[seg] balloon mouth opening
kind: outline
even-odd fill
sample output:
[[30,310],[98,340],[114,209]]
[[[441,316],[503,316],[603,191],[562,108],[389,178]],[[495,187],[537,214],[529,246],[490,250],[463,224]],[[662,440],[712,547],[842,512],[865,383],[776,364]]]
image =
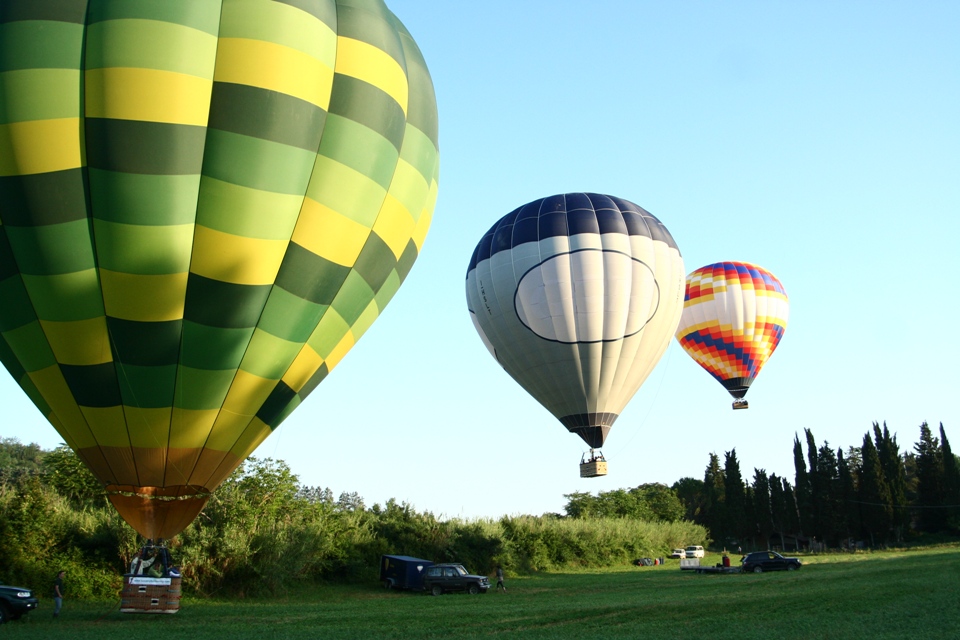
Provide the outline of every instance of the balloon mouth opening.
[[147,539],[172,538],[188,526],[203,509],[211,495],[211,491],[204,487],[193,485],[182,485],[166,487],[146,487],[127,485],[107,485],[106,490],[109,499],[123,519],[142,536]]
[[559,418],[560,422],[571,432],[579,435],[590,448],[598,448],[602,447],[611,428],[619,414],[610,412],[594,413],[572,414]]
[[742,399],[746,394],[755,378],[753,377],[742,377],[740,378],[734,378],[720,381],[726,390],[736,399]]
[[207,500],[213,492],[204,487],[193,485],[181,485],[169,487],[162,487],[122,485],[107,485],[105,489],[109,497],[118,496],[150,500],[169,501],[200,499]]

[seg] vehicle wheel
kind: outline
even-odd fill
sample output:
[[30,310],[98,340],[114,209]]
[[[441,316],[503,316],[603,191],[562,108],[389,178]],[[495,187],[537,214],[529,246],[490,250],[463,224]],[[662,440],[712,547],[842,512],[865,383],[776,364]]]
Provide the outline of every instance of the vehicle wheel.
[[432,595],[437,596],[438,596],[442,595],[443,591],[443,590],[442,586],[438,584],[434,584],[432,587],[431,591]]
[[393,583],[392,579],[387,579],[383,581],[383,585],[386,590],[388,590],[392,589]]
[[760,566],[756,566],[753,570],[754,573],[762,573],[763,571],[762,567]]
[[477,595],[480,591],[479,587],[475,584],[471,584],[468,588],[468,593],[471,595]]
[[0,625],[8,621],[9,615],[4,605],[0,604]]
[[789,571],[794,571],[796,568],[796,566],[791,564],[789,565],[787,565],[786,570]]

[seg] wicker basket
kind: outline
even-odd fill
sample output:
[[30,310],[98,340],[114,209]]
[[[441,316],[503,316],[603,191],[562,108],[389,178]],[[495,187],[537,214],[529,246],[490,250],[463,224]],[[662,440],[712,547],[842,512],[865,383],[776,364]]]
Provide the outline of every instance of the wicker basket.
[[180,607],[182,577],[152,578],[128,574],[124,578],[124,583],[121,598],[121,612],[128,613],[176,613]]
[[599,461],[585,462],[580,464],[580,478],[586,478],[603,476],[607,475],[607,461]]

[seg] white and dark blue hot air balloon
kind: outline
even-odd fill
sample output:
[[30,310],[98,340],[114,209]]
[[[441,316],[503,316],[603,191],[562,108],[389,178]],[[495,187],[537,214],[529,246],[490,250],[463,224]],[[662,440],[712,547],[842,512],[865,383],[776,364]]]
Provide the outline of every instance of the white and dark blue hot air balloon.
[[[578,434],[592,450],[602,446],[614,422],[668,347],[681,317],[685,285],[685,272],[682,257],[669,231],[658,219],[634,203],[611,196],[588,193],[572,193],[542,198],[516,209],[495,223],[479,242],[470,261],[466,278],[467,305],[480,337],[502,367],[571,432]],[[581,465],[581,475],[589,476],[605,474],[605,465]]]

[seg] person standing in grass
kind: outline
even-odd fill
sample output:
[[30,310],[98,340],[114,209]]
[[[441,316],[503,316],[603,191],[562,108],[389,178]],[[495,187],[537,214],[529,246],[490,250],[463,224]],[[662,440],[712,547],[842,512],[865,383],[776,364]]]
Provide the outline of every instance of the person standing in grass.
[[496,570],[496,575],[497,581],[496,588],[498,592],[502,588],[504,593],[507,591],[504,582],[504,575],[502,567],[498,566]]
[[65,570],[60,570],[55,579],[53,592],[55,610],[54,608],[53,618],[57,618],[59,615],[61,610],[63,598],[63,593],[64,589],[63,580],[65,576]]

